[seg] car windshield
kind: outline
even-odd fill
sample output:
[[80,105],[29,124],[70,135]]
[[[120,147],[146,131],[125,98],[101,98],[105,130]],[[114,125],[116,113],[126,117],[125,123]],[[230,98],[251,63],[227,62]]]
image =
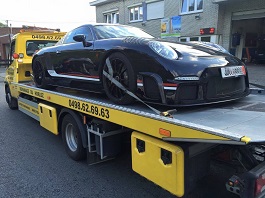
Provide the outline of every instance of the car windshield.
[[132,37],[151,38],[155,38],[149,34],[138,28],[128,26],[124,26],[112,25],[114,26],[108,25],[96,25],[98,26],[94,26],[96,35],[98,39],[118,38],[127,37]]

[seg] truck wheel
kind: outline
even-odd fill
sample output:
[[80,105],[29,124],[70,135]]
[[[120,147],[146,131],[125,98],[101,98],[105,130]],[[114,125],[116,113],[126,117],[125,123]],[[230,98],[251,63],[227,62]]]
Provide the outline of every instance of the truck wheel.
[[10,109],[14,110],[18,108],[18,106],[17,99],[11,96],[10,88],[8,86],[5,88],[6,100],[6,101]]
[[86,151],[82,144],[82,139],[81,135],[80,130],[77,123],[75,119],[72,115],[68,114],[63,118],[62,125],[62,133],[63,143],[67,153],[73,160],[77,161],[85,159],[86,153]]

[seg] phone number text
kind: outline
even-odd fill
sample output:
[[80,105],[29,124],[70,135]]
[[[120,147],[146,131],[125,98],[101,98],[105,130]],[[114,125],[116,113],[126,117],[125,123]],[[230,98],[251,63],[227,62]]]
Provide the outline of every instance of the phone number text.
[[69,99],[69,107],[78,110],[85,112],[86,112],[93,115],[100,116],[100,117],[109,119],[110,117],[109,110],[105,108],[99,107],[94,105],[90,105],[86,103],[81,102],[74,100]]
[[63,37],[59,36],[45,35],[32,35],[32,39],[38,39],[53,40],[59,40]]

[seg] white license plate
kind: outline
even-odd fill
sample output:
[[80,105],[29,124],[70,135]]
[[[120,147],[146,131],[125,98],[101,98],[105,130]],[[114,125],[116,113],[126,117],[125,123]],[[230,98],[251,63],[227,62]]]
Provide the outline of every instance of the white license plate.
[[230,77],[235,77],[243,75],[246,75],[246,71],[244,66],[233,66],[231,67],[225,67],[221,68],[221,74],[223,78]]

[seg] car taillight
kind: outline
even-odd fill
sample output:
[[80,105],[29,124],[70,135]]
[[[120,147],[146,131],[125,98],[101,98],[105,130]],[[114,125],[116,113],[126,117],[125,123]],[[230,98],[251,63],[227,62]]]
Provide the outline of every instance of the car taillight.
[[255,196],[257,196],[262,193],[265,189],[265,173],[263,173],[263,174],[259,176],[256,180],[255,185]]

